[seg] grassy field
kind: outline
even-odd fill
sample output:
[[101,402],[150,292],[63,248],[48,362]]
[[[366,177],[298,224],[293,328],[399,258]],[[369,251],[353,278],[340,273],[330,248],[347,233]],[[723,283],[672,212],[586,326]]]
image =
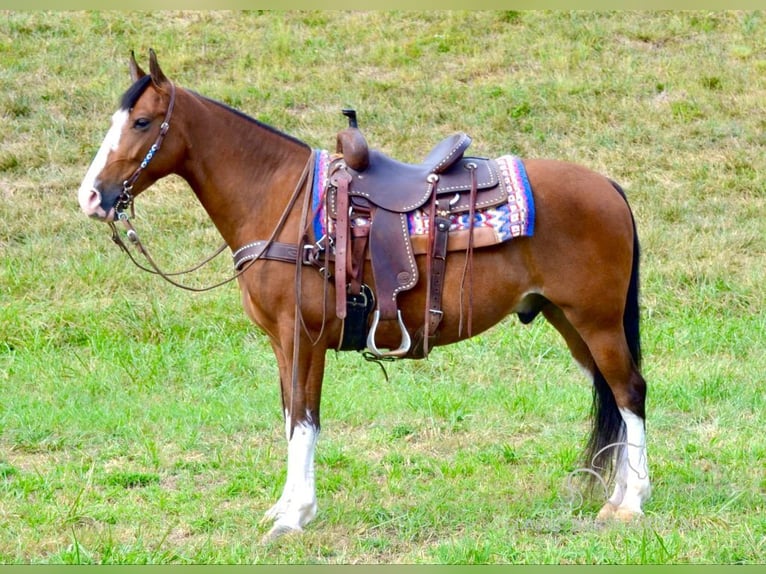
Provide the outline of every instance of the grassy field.
[[[766,239],[766,13],[622,13],[558,12],[64,13],[4,12],[0,25],[0,563],[754,563],[766,561],[766,385],[764,256]],[[526,328],[512,317],[488,333],[456,346],[436,350],[427,361],[387,364],[389,379],[354,353],[330,356],[324,390],[323,427],[317,454],[319,514],[303,535],[261,546],[261,516],[282,491],[286,452],[276,370],[269,344],[245,319],[234,285],[194,296],[141,273],[111,244],[107,229],[80,216],[75,192],[128,82],[127,60],[132,48],[144,64],[149,46],[156,49],[165,72],[181,85],[228,103],[315,146],[333,149],[343,107],[354,106],[370,143],[404,160],[417,160],[442,136],[460,129],[473,135],[475,154],[560,158],[582,163],[611,176],[626,188],[643,242],[643,336],[648,398],[648,445],[654,492],[642,521],[628,525],[595,525],[598,500],[583,501],[567,486],[586,438],[591,392],[555,332],[540,320]],[[182,267],[197,261],[218,245],[217,234],[183,182],[170,178],[139,198],[137,225],[163,265]],[[204,285],[230,273],[226,256],[194,279]]]

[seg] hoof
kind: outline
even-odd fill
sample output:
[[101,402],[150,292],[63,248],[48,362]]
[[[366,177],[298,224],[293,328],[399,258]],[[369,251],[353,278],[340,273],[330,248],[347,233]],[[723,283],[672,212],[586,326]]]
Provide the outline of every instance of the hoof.
[[302,532],[301,528],[296,528],[283,524],[275,524],[267,534],[261,539],[261,543],[265,544],[273,542],[282,537],[293,534],[297,534]]
[[617,510],[617,506],[610,502],[607,502],[600,510],[597,515],[596,520],[598,522],[605,522],[610,520],[614,517]]
[[642,511],[617,506],[611,502],[607,502],[601,509],[597,515],[596,520],[598,522],[606,522],[612,520],[614,520],[625,523],[629,523],[638,520],[644,516]]
[[640,520],[644,515],[642,511],[638,510],[638,511],[625,508],[618,508],[614,516],[616,520],[625,523],[629,523]]

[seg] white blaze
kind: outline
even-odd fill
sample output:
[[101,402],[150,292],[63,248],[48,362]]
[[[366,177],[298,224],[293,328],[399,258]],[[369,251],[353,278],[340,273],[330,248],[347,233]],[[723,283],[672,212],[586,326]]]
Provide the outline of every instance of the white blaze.
[[78,199],[82,210],[89,216],[97,215],[102,216],[107,216],[100,204],[100,192],[97,187],[97,181],[98,177],[105,167],[110,152],[118,149],[122,132],[128,118],[129,111],[120,109],[112,117],[112,125],[107,133],[82,182],[78,192]]

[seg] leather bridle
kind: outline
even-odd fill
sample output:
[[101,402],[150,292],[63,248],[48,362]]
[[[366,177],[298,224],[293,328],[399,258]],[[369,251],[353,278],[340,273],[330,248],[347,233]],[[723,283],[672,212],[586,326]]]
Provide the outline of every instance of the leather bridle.
[[115,205],[115,211],[118,218],[121,218],[122,213],[131,208],[134,198],[131,192],[135,183],[158,151],[161,147],[163,142],[170,127],[170,121],[174,108],[176,91],[174,83],[170,82],[170,97],[168,107],[166,111],[164,119],[160,127],[160,132],[141,163],[131,176],[123,182],[123,189]]
[[134,264],[142,270],[160,276],[170,283],[183,289],[194,291],[206,291],[229,282],[235,278],[233,278],[213,286],[201,289],[183,285],[170,278],[187,274],[197,270],[211,261],[226,249],[226,243],[217,249],[215,253],[196,265],[184,271],[169,273],[162,271],[158,266],[142,243],[128,215],[128,211],[134,214],[134,203],[135,196],[131,193],[135,183],[153,158],[160,149],[170,127],[170,122],[174,108],[176,92],[175,85],[170,81],[170,97],[167,109],[157,137],[142,161],[130,177],[123,181],[123,189],[115,204],[115,210],[116,218],[125,226],[127,239],[136,246],[149,263],[150,268],[145,266],[138,262],[123,241],[114,222],[109,222],[112,232],[112,239],[128,256]]

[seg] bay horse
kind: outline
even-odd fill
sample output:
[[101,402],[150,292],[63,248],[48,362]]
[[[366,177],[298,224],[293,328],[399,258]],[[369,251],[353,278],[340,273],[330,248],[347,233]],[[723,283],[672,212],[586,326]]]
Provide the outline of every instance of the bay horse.
[[[593,383],[592,433],[586,448],[586,460],[601,472],[609,468],[615,484],[596,520],[630,520],[643,514],[642,504],[650,494],[645,432],[646,384],[640,372],[639,302],[639,245],[634,219],[623,191],[617,183],[585,167],[557,160],[523,159],[537,214],[534,234],[474,250],[472,264],[473,283],[481,289],[472,303],[472,335],[460,326],[462,265],[446,265],[443,293],[443,318],[435,345],[450,344],[478,334],[514,312],[526,324],[540,314],[562,335],[574,359]],[[223,104],[176,85],[161,71],[155,52],[150,50],[148,75],[130,54],[131,82],[111,120],[111,126],[78,190],[79,205],[86,216],[107,222],[126,221],[134,198],[161,178],[176,173],[188,183],[232,252],[255,242],[294,245],[308,232],[307,209],[315,151],[307,144]],[[335,289],[326,274],[302,263],[300,254],[290,259],[255,257],[236,275],[246,315],[267,334],[278,364],[287,444],[287,473],[282,495],[263,517],[272,524],[266,539],[301,530],[317,513],[314,466],[315,448],[320,428],[320,403],[326,352],[338,347],[343,324],[327,307]],[[427,291],[423,281],[398,297],[402,320],[407,330],[422,323]],[[377,345],[395,349],[402,335],[395,325],[382,325],[376,334]],[[368,268],[363,269],[365,283],[374,286],[375,280]],[[425,273],[425,256],[417,255],[418,269]]]

